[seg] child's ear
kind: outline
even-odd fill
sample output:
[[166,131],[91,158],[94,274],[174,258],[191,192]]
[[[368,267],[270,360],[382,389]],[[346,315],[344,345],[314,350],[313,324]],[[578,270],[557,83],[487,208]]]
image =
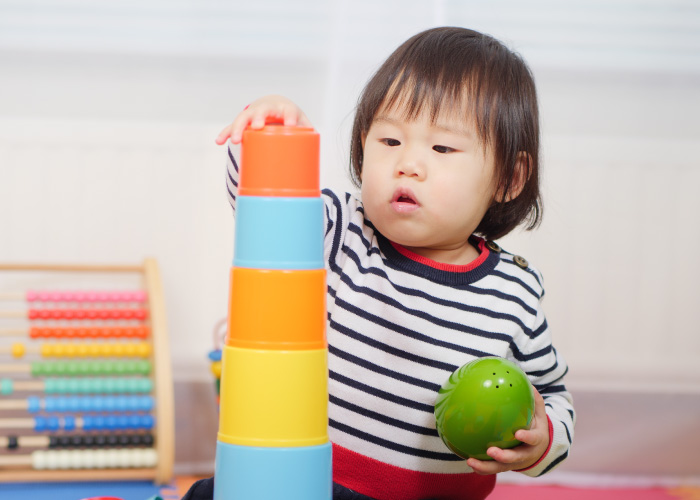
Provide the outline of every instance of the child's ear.
[[511,201],[518,197],[522,191],[530,176],[531,170],[531,156],[526,152],[522,151],[517,154],[513,175],[508,191],[505,193],[500,190],[496,193],[496,201],[500,203],[506,203]]

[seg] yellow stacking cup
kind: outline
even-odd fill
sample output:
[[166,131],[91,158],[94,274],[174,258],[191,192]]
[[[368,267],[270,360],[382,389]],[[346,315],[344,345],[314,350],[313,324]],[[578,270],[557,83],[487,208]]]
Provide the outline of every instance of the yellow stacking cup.
[[218,440],[229,444],[264,447],[294,447],[319,445],[328,442],[328,387],[327,350],[259,350],[233,347],[226,345],[223,350],[223,366],[220,390],[221,400]]

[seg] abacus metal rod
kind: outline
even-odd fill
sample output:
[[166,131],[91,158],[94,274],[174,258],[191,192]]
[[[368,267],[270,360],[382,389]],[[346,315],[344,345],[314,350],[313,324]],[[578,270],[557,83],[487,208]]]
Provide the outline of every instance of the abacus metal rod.
[[[90,338],[105,338],[128,337],[135,337],[144,338],[148,336],[150,328],[139,321],[138,324],[115,323],[95,325],[67,326],[53,326],[25,328],[12,328],[0,329],[0,336],[33,336],[32,332],[38,333],[34,338],[73,338],[77,339]],[[70,331],[70,336],[65,334]]]

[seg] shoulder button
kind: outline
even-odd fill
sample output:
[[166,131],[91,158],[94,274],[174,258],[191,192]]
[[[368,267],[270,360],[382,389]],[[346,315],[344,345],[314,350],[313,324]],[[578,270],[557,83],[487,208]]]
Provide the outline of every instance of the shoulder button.
[[520,267],[524,269],[526,269],[527,268],[529,264],[527,260],[520,256],[514,254],[513,258],[514,262]]
[[490,240],[486,242],[487,249],[488,248],[496,253],[500,253],[502,250],[500,246],[496,243],[494,241],[490,241]]

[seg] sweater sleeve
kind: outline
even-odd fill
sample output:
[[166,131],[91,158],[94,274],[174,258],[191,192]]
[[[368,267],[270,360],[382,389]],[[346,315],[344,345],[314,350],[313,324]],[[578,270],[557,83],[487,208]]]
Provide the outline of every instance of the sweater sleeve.
[[[518,471],[532,477],[540,476],[554,469],[567,458],[572,444],[576,417],[573,405],[573,398],[564,385],[564,379],[568,369],[566,362],[553,346],[550,331],[541,306],[543,292],[540,292],[540,304],[531,329],[515,342],[519,351],[520,364],[535,387],[543,397],[550,427],[550,446],[544,456],[534,466]],[[541,277],[537,270],[530,270],[541,284]]]
[[229,202],[233,210],[235,216],[236,205],[236,201],[238,194],[238,186],[240,174],[239,171],[239,167],[236,161],[230,143],[227,152],[226,184],[227,188],[227,194]]

